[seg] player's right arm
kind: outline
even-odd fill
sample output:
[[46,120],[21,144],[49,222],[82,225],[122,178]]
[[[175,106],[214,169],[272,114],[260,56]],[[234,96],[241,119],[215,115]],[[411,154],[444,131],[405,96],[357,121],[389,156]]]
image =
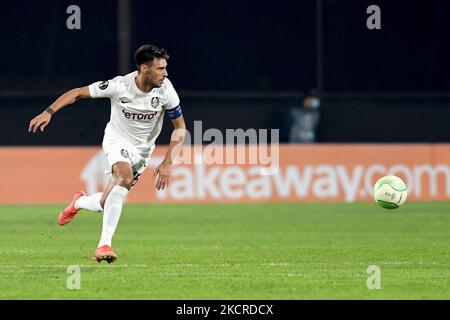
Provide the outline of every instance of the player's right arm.
[[45,110],[40,114],[31,120],[29,125],[28,132],[32,132],[35,133],[39,128],[42,132],[45,127],[49,124],[53,114],[64,107],[73,103],[80,99],[91,98],[88,85],[87,87],[76,88],[71,90],[67,92],[62,95]]

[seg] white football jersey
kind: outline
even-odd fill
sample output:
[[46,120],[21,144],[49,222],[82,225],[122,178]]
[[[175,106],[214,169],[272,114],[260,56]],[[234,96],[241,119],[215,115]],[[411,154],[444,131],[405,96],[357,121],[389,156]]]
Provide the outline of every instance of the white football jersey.
[[147,157],[154,149],[155,142],[162,129],[164,115],[165,111],[179,106],[180,101],[178,96],[170,81],[166,78],[161,87],[152,89],[150,92],[143,92],[137,87],[134,79],[138,74],[137,70],[124,76],[120,76],[108,81],[100,81],[89,85],[89,91],[92,98],[110,98],[111,102],[111,116],[105,130],[104,140],[107,138],[121,139],[132,144],[136,147],[143,157]]

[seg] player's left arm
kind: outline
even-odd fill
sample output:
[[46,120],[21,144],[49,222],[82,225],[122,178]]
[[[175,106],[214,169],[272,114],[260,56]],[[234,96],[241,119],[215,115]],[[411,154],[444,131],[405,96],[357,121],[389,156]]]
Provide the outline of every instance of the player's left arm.
[[174,119],[170,114],[170,109],[169,112],[169,116],[174,127],[171,137],[170,143],[164,159],[160,165],[156,169],[154,173],[153,178],[159,177],[158,178],[155,186],[157,190],[164,190],[168,186],[170,179],[170,169],[177,154],[183,143],[186,132],[186,128],[184,119],[181,113]]

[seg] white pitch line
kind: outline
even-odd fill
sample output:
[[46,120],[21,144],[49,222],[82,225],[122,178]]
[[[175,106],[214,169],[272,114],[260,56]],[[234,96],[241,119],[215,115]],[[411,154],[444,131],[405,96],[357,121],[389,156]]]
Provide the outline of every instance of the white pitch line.
[[[0,269],[5,268],[3,269],[8,269],[8,268],[12,269],[29,268],[66,268],[72,265],[14,265],[0,265]],[[146,268],[149,266],[145,265],[107,265],[108,267],[119,268]],[[98,267],[104,267],[105,265],[98,264],[86,265],[72,264],[81,268]]]

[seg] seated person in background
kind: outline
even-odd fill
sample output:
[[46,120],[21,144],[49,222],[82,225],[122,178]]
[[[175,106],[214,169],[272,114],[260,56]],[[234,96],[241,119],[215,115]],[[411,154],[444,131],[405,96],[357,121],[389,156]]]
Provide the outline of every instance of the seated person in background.
[[303,101],[303,106],[299,108],[300,107],[295,107],[290,110],[290,118],[291,124],[289,130],[289,143],[312,143],[316,141],[316,132],[318,125],[320,117],[319,109],[320,105],[320,99],[312,95],[308,95]]

